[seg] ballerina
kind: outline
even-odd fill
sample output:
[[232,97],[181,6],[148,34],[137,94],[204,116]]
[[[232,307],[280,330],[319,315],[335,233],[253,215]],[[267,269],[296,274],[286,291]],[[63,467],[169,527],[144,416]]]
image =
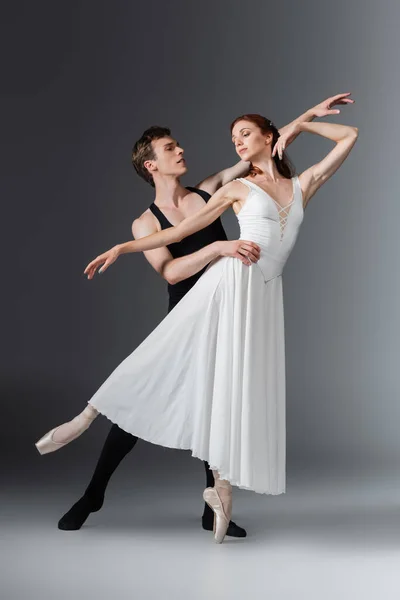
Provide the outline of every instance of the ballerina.
[[[232,140],[239,157],[252,163],[250,175],[227,184],[215,193],[204,208],[178,225],[143,238],[116,246],[90,263],[84,272],[91,278],[98,268],[104,272],[121,254],[148,250],[177,242],[212,223],[231,205],[238,218],[242,239],[251,240],[261,248],[259,261],[248,267],[241,262],[228,257],[219,258],[213,262],[195,285],[141,345],[117,367],[92,398],[85,410],[72,421],[52,430],[38,442],[39,448],[58,448],[79,436],[100,412],[126,431],[148,441],[168,447],[190,449],[193,455],[209,462],[216,481],[215,488],[207,488],[203,496],[214,511],[216,521],[215,538],[218,543],[223,541],[231,514],[231,485],[267,494],[279,494],[285,492],[285,372],[282,279],[282,271],[295,243],[307,204],[316,191],[333,175],[349,154],[357,139],[358,130],[354,127],[324,123],[294,123],[281,137],[271,121],[258,115],[242,115],[231,126]],[[318,163],[296,177],[284,152],[286,145],[302,132],[318,134],[335,142],[334,148]]]

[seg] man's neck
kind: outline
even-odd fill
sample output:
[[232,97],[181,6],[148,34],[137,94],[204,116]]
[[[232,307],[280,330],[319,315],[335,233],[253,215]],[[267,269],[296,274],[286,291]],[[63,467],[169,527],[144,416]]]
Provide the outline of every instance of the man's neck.
[[177,208],[181,200],[190,192],[180,183],[179,178],[163,178],[163,179],[155,181],[155,191],[156,193],[154,203],[160,207],[164,206],[165,207]]

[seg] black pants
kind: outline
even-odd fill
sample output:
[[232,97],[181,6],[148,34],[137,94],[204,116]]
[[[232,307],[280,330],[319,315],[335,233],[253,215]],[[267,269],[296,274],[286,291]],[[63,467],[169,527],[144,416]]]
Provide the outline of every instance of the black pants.
[[[92,499],[94,503],[102,500],[110,479],[124,457],[133,449],[139,439],[123,430],[115,423],[111,428],[105,442],[93,475],[91,480],[86,490],[85,495]],[[204,461],[206,476],[206,487],[214,487],[214,477],[208,463]]]

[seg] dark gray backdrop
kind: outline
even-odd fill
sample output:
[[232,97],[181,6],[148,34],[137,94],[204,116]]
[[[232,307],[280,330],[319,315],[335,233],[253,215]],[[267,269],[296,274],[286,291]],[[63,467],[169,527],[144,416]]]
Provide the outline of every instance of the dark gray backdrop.
[[[284,275],[287,357],[288,468],[385,465],[399,462],[398,350],[398,151],[398,2],[387,0],[379,3],[338,0],[332,5],[311,0],[300,2],[173,1],[163,2],[19,2],[9,5],[1,22],[2,170],[3,357],[1,362],[2,452],[8,452],[10,475],[15,460],[25,471],[47,477],[50,464],[56,469],[66,463],[74,470],[93,463],[109,425],[102,419],[71,448],[50,457],[39,458],[32,444],[44,431],[77,413],[111,371],[148,334],[166,312],[166,287],[141,256],[124,257],[104,275],[88,283],[81,273],[89,260],[116,243],[130,238],[130,224],[152,201],[152,189],[136,176],[130,164],[131,145],[150,124],[170,125],[186,151],[189,168],[188,185],[236,161],[229,135],[229,122],[244,111],[261,112],[281,125],[331,94],[352,91],[357,104],[344,110],[337,121],[357,125],[361,133],[355,150],[337,175],[311,200],[299,240]],[[289,150],[299,171],[320,159],[332,145],[305,133]],[[143,444],[140,453],[147,465],[162,458],[163,450]],[[233,215],[223,218],[231,238],[238,234]]]

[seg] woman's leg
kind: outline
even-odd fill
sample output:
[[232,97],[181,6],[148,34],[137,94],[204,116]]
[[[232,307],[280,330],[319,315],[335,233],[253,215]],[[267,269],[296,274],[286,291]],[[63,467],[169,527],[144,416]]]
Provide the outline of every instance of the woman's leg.
[[137,442],[138,438],[126,432],[114,424],[111,428],[100,455],[98,462],[91,480],[84,494],[60,520],[58,524],[59,529],[68,530],[76,530],[81,528],[91,512],[96,512],[102,507],[107,486],[110,479],[122,460],[133,448]]
[[88,404],[84,411],[70,421],[58,427],[54,432],[52,438],[55,443],[66,444],[74,439],[82,433],[88,428],[99,413],[92,406]]

